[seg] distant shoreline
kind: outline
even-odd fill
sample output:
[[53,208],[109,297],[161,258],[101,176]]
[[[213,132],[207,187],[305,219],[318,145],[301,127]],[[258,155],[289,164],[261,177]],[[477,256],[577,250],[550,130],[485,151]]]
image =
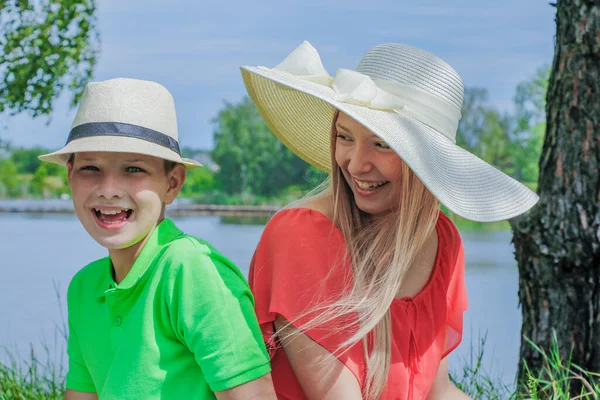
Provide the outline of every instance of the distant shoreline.
[[[279,205],[233,205],[199,204],[192,203],[190,199],[182,198],[167,207],[167,216],[213,216],[239,218],[263,219],[271,217],[284,207]],[[74,214],[72,201],[68,199],[0,199],[0,214],[26,214],[31,215],[56,214]],[[484,223],[474,222],[448,214],[461,232],[473,231],[487,232],[508,230],[512,229],[507,221]]]
[[[169,215],[196,215],[200,216],[205,215],[244,217],[267,217],[272,215],[281,209],[281,206],[269,205],[261,205],[257,206],[247,205],[224,205],[184,203],[180,202],[171,205],[166,208]],[[74,211],[71,200],[26,200],[0,200],[0,214],[5,213],[42,214],[72,214]]]

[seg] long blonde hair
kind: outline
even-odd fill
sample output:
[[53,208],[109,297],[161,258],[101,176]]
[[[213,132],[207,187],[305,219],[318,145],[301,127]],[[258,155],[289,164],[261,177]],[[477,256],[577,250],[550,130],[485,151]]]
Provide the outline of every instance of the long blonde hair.
[[342,298],[330,304],[316,306],[311,312],[318,311],[318,315],[306,324],[299,327],[299,331],[311,329],[344,316],[354,316],[348,326],[342,327],[352,332],[351,336],[339,346],[338,353],[342,353],[361,340],[365,349],[367,369],[366,382],[363,388],[363,396],[368,399],[378,399],[382,394],[386,385],[391,362],[391,324],[389,308],[401,285],[406,272],[427,239],[434,229],[440,208],[438,201],[411,170],[404,163],[399,178],[401,191],[399,205],[385,218],[375,219],[358,209],[351,191],[335,159],[336,123],[339,111],[335,111],[331,135],[331,153],[332,171],[330,185],[333,224],[341,231],[345,240],[347,257],[351,265],[352,283]]

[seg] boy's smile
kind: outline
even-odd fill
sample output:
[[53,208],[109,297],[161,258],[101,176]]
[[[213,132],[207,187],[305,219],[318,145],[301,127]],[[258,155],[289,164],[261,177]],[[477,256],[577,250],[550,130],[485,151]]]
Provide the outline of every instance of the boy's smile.
[[171,171],[165,171],[165,161],[159,158],[140,154],[109,152],[84,152],[76,154],[69,168],[69,179],[75,211],[88,233],[102,246],[113,251],[139,246],[163,218],[164,205],[172,203],[182,184],[181,178],[183,166],[177,166]]
[[99,225],[104,229],[113,230],[118,230],[125,226],[130,219],[133,213],[133,209],[129,208],[116,207],[112,206],[94,206],[92,209]]

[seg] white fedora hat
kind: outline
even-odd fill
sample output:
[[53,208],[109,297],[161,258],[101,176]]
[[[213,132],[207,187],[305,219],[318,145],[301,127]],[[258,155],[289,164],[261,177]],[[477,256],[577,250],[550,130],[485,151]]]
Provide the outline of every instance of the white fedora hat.
[[318,52],[306,40],[275,68],[243,66],[241,71],[249,95],[273,133],[292,151],[307,162],[319,169],[328,172],[331,167],[330,138],[334,111],[338,109],[357,121],[382,139],[401,157],[439,201],[454,213],[471,220],[485,222],[509,219],[523,213],[536,204],[538,196],[528,188],[457,145],[455,139],[461,112],[464,90],[461,78],[447,63],[425,51],[404,44],[385,44],[376,46],[367,52],[356,70],[339,69],[335,77],[331,77],[322,65]]
[[181,157],[178,140],[178,132],[174,100],[166,88],[155,82],[124,78],[118,78],[105,81],[87,83],[80,101],[79,107],[65,146],[61,149],[55,152],[39,156],[39,160],[65,165],[71,154],[79,152],[122,152],[142,154],[156,157],[185,165],[188,170],[202,166],[197,161]]

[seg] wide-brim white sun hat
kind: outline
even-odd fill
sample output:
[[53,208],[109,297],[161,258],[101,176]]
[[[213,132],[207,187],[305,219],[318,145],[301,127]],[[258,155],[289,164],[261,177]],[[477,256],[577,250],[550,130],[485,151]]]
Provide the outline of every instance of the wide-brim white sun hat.
[[134,153],[152,156],[182,164],[189,170],[202,166],[199,162],[181,157],[178,139],[178,128],[173,97],[165,87],[155,82],[125,78],[118,78],[99,82],[91,82],[86,85],[65,147],[55,152],[39,156],[42,161],[66,165],[72,153],[85,152],[115,152]]
[[455,139],[461,112],[464,90],[461,78],[447,63],[426,51],[402,44],[385,44],[374,47],[364,56],[356,70],[339,69],[333,78],[325,69],[315,48],[305,41],[275,68],[244,66],[241,71],[249,95],[272,132],[295,154],[318,169],[329,172],[331,168],[330,142],[333,119],[336,108],[361,124],[387,143],[403,160],[441,203],[454,213],[470,220],[488,222],[509,219],[521,214],[533,207],[540,198],[528,188],[457,145]]

